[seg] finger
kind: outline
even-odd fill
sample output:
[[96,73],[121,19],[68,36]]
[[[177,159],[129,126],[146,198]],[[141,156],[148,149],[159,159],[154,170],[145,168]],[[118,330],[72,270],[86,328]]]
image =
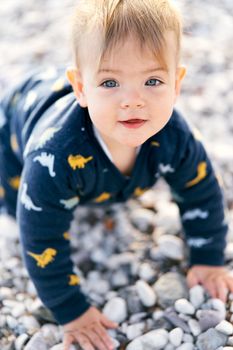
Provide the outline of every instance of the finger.
[[73,342],[74,338],[74,337],[70,335],[66,335],[65,333],[63,340],[63,346],[64,350],[69,350],[70,347]]
[[212,298],[217,298],[217,291],[216,282],[213,280],[209,278],[208,280],[203,282],[203,287],[205,288]]
[[83,334],[78,333],[76,337],[77,340],[79,344],[82,348],[82,350],[95,350],[95,349],[92,345],[88,337],[82,333]]
[[100,338],[99,334],[97,334],[94,330],[90,330],[89,328],[87,335],[91,342],[95,347],[96,349],[101,350],[107,350],[112,349],[112,348],[108,346],[104,343],[103,339]]
[[228,290],[227,284],[222,279],[218,279],[217,282],[217,297],[223,301],[225,303],[227,299],[227,296],[229,291]]
[[95,331],[99,336],[108,348],[112,349],[113,347],[113,343],[111,339],[111,338],[106,331],[106,329],[100,324],[95,330]]
[[104,315],[102,313],[100,320],[103,326],[105,326],[107,328],[117,328],[119,326],[118,323],[115,322],[110,320]]
[[191,288],[196,285],[198,284],[198,280],[196,276],[191,269],[188,273],[186,278],[187,282],[189,288]]

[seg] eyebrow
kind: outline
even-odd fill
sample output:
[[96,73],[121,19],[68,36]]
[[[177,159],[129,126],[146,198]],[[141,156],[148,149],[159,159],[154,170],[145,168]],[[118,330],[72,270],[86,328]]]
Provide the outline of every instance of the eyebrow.
[[[122,73],[122,71],[117,69],[101,68],[103,69],[99,69],[97,73],[99,74],[102,73],[113,73],[118,74]],[[162,67],[153,67],[155,68],[150,68],[140,72],[141,73],[143,74],[150,73],[158,71],[162,71],[167,72],[167,69],[166,69]]]

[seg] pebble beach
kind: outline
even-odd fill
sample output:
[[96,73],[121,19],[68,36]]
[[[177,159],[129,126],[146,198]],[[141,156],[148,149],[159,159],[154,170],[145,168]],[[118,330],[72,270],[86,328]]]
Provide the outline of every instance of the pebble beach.
[[[161,179],[155,187],[136,199],[130,200],[124,204],[98,209],[81,207],[75,213],[69,232],[71,238],[72,256],[84,292],[88,294],[92,303],[104,312],[106,316],[119,324],[118,329],[109,331],[117,350],[233,350],[233,294],[229,294],[226,304],[209,296],[200,285],[188,290],[185,278],[188,268],[187,249],[183,240],[183,234],[177,206],[172,200],[168,186]],[[233,64],[233,0],[175,0],[184,17],[184,32],[182,62],[187,68],[187,73],[177,107],[200,134],[219,177],[225,196],[227,219],[229,223],[228,243],[225,254],[227,267],[233,269]],[[0,5],[0,89],[1,93],[21,79],[29,71],[39,67],[44,70],[63,65],[64,69],[73,63],[69,41],[70,17],[78,1],[34,0],[3,0]],[[17,224],[0,216],[0,350],[62,350],[62,328],[57,324],[50,313],[41,303],[22,261]],[[69,350],[82,350],[77,344]]]

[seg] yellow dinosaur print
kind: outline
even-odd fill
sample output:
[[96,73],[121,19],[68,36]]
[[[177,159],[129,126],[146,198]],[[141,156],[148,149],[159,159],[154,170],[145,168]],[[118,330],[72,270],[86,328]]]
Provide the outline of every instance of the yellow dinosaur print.
[[4,188],[1,186],[0,187],[0,198],[4,198],[5,194]]
[[18,190],[20,185],[20,180],[22,179],[18,176],[16,176],[12,178],[8,181],[10,185],[13,189]]
[[55,82],[52,86],[51,90],[55,92],[62,90],[62,89],[64,86],[64,80],[63,78],[59,78],[59,79],[55,81]]
[[152,141],[151,144],[151,146],[160,147],[160,143],[156,141]]
[[70,240],[71,238],[70,233],[69,232],[65,232],[63,235],[64,239],[66,240]]
[[207,164],[206,162],[202,162],[198,164],[197,171],[197,177],[190,181],[186,183],[185,187],[191,187],[195,185],[205,178],[207,175]]
[[14,134],[12,134],[10,140],[10,142],[12,150],[16,152],[17,151],[19,147],[17,141],[16,135]]
[[138,197],[144,194],[148,189],[149,188],[145,188],[143,189],[139,187],[137,187],[134,192],[133,195],[137,197]]
[[77,156],[70,155],[68,158],[68,162],[72,169],[75,170],[77,168],[82,169],[80,168],[85,168],[85,164],[93,159],[92,155],[86,158],[81,155],[75,155]]
[[55,249],[51,248],[48,248],[44,250],[45,251],[41,253],[43,254],[36,254],[31,252],[27,252],[27,254],[34,258],[37,262],[37,266],[43,268],[44,268],[50,263],[54,260],[54,256],[56,256],[57,252]]
[[73,274],[74,275],[69,275],[69,284],[70,286],[74,286],[80,284],[80,279],[77,275]]
[[107,200],[109,200],[109,199],[111,196],[111,194],[107,192],[104,192],[94,200],[94,202],[99,203],[103,202]]

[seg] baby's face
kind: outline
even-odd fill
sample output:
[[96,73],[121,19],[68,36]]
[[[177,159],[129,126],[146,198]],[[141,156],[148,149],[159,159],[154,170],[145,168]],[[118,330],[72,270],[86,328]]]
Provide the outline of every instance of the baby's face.
[[163,69],[150,50],[146,48],[141,50],[137,42],[131,39],[126,40],[122,46],[115,48],[111,56],[107,55],[102,60],[98,73],[89,65],[83,68],[79,78],[79,83],[72,83],[75,92],[81,106],[88,107],[91,120],[98,130],[108,146],[115,147],[122,145],[132,147],[136,147],[140,145],[163,128],[171,116],[176,98],[179,93],[180,85],[181,80],[185,72],[183,68],[177,68],[176,61],[176,53],[175,40],[172,32],[166,34],[166,45],[167,49],[165,59],[167,64],[168,70]]

